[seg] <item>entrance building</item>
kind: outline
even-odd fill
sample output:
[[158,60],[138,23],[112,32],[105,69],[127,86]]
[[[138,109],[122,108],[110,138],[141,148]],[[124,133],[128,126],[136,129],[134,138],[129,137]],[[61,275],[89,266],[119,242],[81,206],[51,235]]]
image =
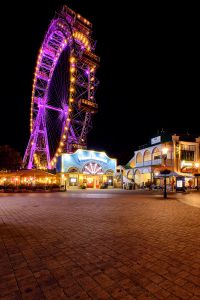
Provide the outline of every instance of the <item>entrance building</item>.
[[105,152],[101,152],[90,150],[86,150],[78,149],[75,153],[69,154],[61,154],[58,158],[56,169],[57,173],[59,173],[60,177],[61,184],[67,188],[75,189],[78,188],[93,188],[114,187],[114,177],[116,170],[116,159],[109,158]]

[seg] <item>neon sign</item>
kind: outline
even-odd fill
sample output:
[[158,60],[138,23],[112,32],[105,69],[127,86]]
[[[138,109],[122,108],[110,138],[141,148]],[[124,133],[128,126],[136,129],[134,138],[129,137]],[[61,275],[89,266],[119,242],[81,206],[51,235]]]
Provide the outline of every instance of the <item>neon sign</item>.
[[107,159],[103,157],[98,156],[93,152],[89,152],[91,153],[87,153],[87,155],[83,155],[82,153],[77,155],[79,156],[78,157],[79,161],[89,160],[93,160],[100,161],[106,163],[107,163]]

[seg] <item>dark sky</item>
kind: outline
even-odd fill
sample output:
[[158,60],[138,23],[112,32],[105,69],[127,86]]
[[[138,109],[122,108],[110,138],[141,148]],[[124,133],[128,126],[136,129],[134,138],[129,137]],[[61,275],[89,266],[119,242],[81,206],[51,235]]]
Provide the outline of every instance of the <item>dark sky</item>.
[[163,128],[172,132],[188,132],[200,133],[200,111],[197,107],[199,103],[199,35],[195,11],[196,7],[172,6],[163,3],[161,7],[143,4],[130,6],[130,0],[123,0],[120,6],[109,1],[91,1],[87,0],[51,1],[42,0],[40,1],[32,1],[25,7],[23,3],[19,1],[5,3],[0,12],[6,15],[6,22],[1,17],[1,108],[0,119],[1,133],[0,144],[6,143],[16,147],[23,155],[29,136],[29,120],[32,83],[37,54],[45,33],[56,9],[65,4],[90,20],[93,24],[94,33],[93,37],[97,42],[96,52],[101,58],[101,66],[98,72],[100,83],[96,96],[99,107],[99,112],[94,118],[93,122],[94,126],[93,130],[89,135],[88,144],[89,148],[105,150],[110,156],[117,157],[120,163],[128,162],[138,145],[146,143],[150,136],[155,134],[157,130]]

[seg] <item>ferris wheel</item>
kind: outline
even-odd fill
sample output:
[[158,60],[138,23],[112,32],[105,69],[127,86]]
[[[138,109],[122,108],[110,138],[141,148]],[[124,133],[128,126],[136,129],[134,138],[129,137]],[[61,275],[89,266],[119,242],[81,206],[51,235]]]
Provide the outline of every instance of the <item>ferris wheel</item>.
[[96,70],[99,64],[100,59],[95,54],[95,42],[91,39],[92,30],[91,32],[92,24],[87,20],[64,5],[61,10],[57,12],[49,27],[39,52],[34,77],[31,106],[30,123],[30,138],[25,153],[23,161],[24,167],[29,169],[36,168],[46,168],[51,169],[55,168],[57,158],[62,152],[71,153],[80,148],[86,148],[87,142],[87,135],[92,127],[91,116],[99,109],[94,97],[98,82],[96,78]]

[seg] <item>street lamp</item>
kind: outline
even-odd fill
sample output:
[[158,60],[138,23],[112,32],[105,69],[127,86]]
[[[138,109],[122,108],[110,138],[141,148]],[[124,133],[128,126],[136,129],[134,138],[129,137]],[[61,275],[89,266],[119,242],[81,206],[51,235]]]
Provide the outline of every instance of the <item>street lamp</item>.
[[[161,174],[165,175],[164,176],[164,193],[163,195],[165,200],[167,198],[167,194],[166,181],[166,177],[170,172],[170,171],[166,169],[162,171],[161,170]],[[166,147],[162,149],[162,153],[164,161],[164,165],[166,168],[166,162],[167,158],[168,148],[167,149]]]
[[[200,174],[197,173],[196,175],[197,177],[197,190],[199,190],[199,178]],[[198,163],[195,163],[195,167],[197,170],[198,171],[200,164],[200,163],[196,162]]]

